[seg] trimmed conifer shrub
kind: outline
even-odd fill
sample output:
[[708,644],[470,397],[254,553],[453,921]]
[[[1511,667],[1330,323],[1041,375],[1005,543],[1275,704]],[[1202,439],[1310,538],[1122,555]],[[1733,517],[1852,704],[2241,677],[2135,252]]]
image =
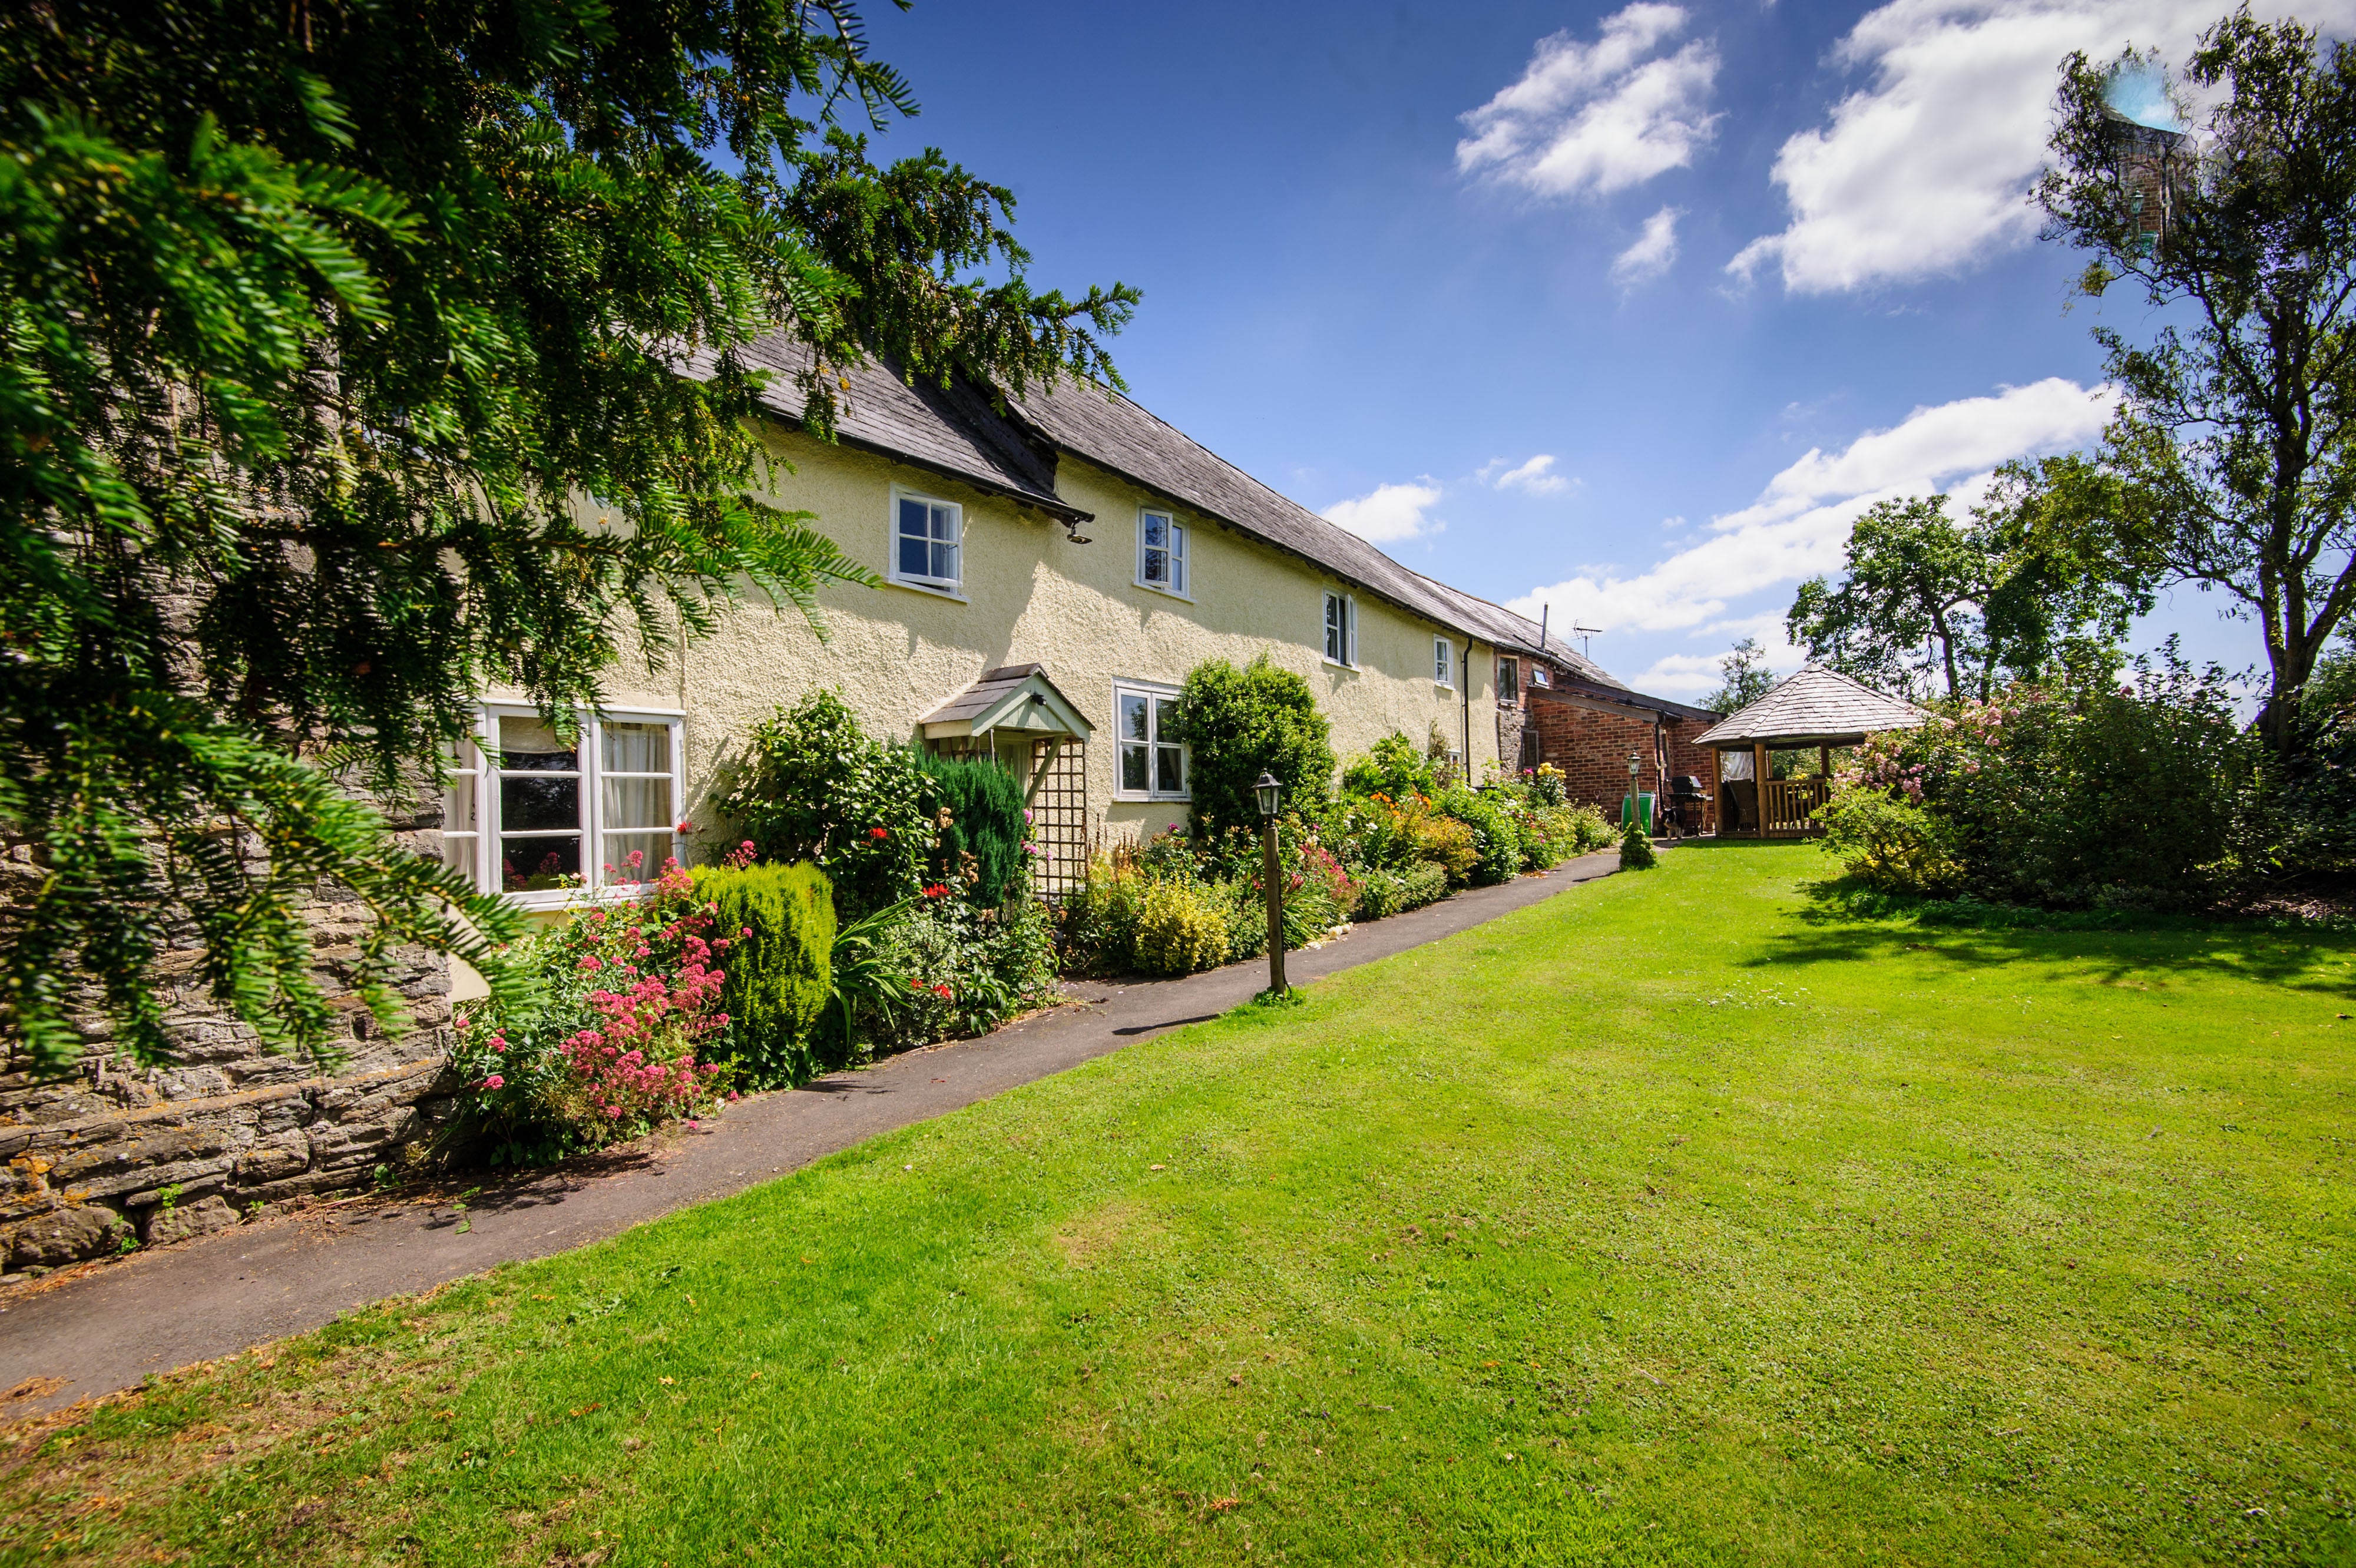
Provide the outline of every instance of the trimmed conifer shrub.
[[926,779],[922,798],[923,811],[931,819],[936,837],[929,859],[930,880],[943,885],[965,880],[967,899],[983,908],[994,908],[1023,892],[1024,862],[1022,847],[1025,834],[1023,790],[1013,773],[991,761],[926,757],[918,761]]
[[731,1052],[749,1087],[772,1087],[802,1081],[820,1069],[810,1046],[810,1034],[831,993],[830,963],[837,922],[831,886],[823,872],[806,863],[697,867],[692,872],[695,898],[714,905],[714,934],[731,943],[717,958],[725,976],[721,1003],[730,1020]]

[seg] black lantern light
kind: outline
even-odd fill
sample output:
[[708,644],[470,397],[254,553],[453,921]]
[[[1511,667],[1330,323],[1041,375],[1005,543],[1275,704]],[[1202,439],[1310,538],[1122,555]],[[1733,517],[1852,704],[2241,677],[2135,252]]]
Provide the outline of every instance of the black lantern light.
[[1277,998],[1285,995],[1288,989],[1284,969],[1285,947],[1282,911],[1283,881],[1277,833],[1277,815],[1280,800],[1281,784],[1270,772],[1264,770],[1254,787],[1264,826],[1264,868],[1270,993]]

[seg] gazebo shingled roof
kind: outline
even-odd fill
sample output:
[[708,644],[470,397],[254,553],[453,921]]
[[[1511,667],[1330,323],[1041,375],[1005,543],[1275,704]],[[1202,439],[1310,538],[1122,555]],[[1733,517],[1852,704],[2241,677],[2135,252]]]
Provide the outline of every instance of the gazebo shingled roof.
[[1810,665],[1772,688],[1766,693],[1696,737],[1695,745],[1720,749],[1764,745],[1772,748],[1854,743],[1875,732],[1920,726],[1929,716],[1923,710],[1878,692],[1832,670]]

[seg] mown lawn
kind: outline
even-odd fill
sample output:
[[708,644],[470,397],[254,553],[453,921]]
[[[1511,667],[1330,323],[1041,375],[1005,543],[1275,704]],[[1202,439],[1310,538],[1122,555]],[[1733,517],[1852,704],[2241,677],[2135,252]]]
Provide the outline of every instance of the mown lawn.
[[1804,886],[1824,862],[1806,846],[1701,847],[1317,988],[1306,1007],[1241,1011],[593,1248],[361,1313],[330,1328],[0,1445],[0,1560],[698,1563],[2070,1563],[2356,1561],[2356,1271],[2350,1251],[2356,940],[2221,929],[2115,933],[1939,930],[1813,913]]

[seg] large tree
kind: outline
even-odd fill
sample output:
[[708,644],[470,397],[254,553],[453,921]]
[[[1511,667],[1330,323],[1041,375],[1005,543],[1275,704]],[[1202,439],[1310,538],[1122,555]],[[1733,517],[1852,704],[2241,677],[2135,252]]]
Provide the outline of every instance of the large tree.
[[932,153],[878,166],[862,134],[916,108],[901,78],[868,55],[850,0],[39,0],[0,11],[0,832],[27,850],[0,914],[8,957],[0,1022],[53,1071],[78,1055],[77,978],[99,983],[115,1045],[147,1061],[168,1052],[157,996],[171,925],[192,919],[211,987],[274,1047],[319,1052],[334,1038],[302,912],[322,878],[356,889],[377,917],[352,977],[388,1021],[387,958],[403,941],[462,952],[511,989],[495,947],[512,917],[399,844],[352,792],[423,788],[485,686],[515,682],[561,719],[592,703],[626,647],[648,660],[709,627],[740,582],[809,613],[824,583],[866,576],[801,515],[754,499],[766,476],[744,344],[780,328],[807,346],[800,389],[813,433],[829,434],[839,368],[880,353],[917,377],[966,377],[1012,394],[1067,370],[1112,377],[1098,337],[1120,326],[1136,295],[1119,285],[1073,299],[1028,288],[1007,194]]
[[2124,402],[2094,466],[2075,476],[2077,526],[2155,579],[2222,592],[2262,628],[2270,682],[2260,726],[2278,755],[2297,746],[2298,700],[2319,658],[2356,602],[2351,419],[2356,408],[2356,51],[2289,21],[2263,25],[2243,10],[2208,31],[2171,91],[2189,134],[2136,126],[2113,106],[2121,80],[2158,73],[2160,62],[2131,52],[2104,65],[2074,54],[2063,65],[2052,169],[2038,189],[2051,234],[2094,252],[2080,286],[2095,296],[2124,282],[2139,285],[2161,325],[2143,345],[2107,327],[2095,331]]
[[1718,664],[1722,675],[1721,688],[1702,702],[1703,706],[1722,715],[1731,714],[1757,700],[1774,685],[1774,677],[1766,663],[1766,655],[1755,638],[1746,637],[1738,640]]
[[2110,656],[2134,615],[2149,607],[2145,575],[2083,547],[2083,533],[2052,522],[2056,491],[2081,494],[2086,485],[2083,460],[2063,458],[2006,467],[1967,520],[1950,516],[1948,497],[1938,494],[1878,502],[1853,527],[1838,582],[1822,575],[1801,585],[1787,618],[1787,635],[1815,660],[1871,683],[1916,694],[1987,700],[2002,678],[2033,679],[2059,664]]

